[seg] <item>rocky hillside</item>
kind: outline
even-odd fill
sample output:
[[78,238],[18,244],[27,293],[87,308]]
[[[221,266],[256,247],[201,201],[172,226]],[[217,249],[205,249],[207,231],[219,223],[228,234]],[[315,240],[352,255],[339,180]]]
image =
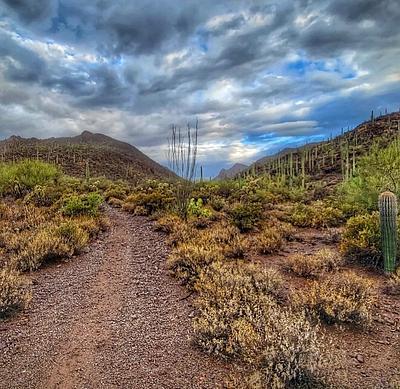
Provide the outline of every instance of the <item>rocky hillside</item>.
[[252,164],[247,171],[253,174],[272,174],[301,175],[303,171],[307,175],[317,178],[327,177],[350,176],[357,163],[358,159],[369,150],[373,143],[378,141],[383,147],[396,137],[400,135],[400,112],[395,112],[364,122],[352,130],[344,133],[330,140],[318,143],[313,143],[297,148],[287,148],[274,155],[265,157]]
[[232,178],[234,177],[241,172],[248,168],[248,166],[243,164],[237,163],[230,168],[228,169],[222,169],[219,173],[215,178],[215,180],[222,180]]
[[119,141],[103,134],[94,134],[85,130],[82,134],[72,137],[42,139],[32,138],[27,139],[17,136],[13,136],[0,142],[0,155],[1,161],[14,161],[27,158],[36,159],[57,164],[61,166],[65,173],[80,177],[84,176],[88,167],[91,176],[102,176],[112,179],[125,179],[131,181],[135,181],[142,178],[165,178],[175,176],[171,171],[152,160],[135,147],[127,143]]

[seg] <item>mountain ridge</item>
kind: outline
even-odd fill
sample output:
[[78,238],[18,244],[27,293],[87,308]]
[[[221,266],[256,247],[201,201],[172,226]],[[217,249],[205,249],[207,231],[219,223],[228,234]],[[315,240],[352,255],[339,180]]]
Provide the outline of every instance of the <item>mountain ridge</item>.
[[79,135],[68,137],[54,137],[42,139],[34,138],[25,138],[17,135],[13,135],[0,142],[1,161],[6,162],[29,158],[57,164],[69,175],[81,177],[85,175],[88,164],[91,176],[103,176],[110,179],[125,179],[129,181],[134,181],[144,178],[171,178],[176,176],[173,172],[153,160],[134,146],[101,133],[93,133],[89,131],[84,131]]

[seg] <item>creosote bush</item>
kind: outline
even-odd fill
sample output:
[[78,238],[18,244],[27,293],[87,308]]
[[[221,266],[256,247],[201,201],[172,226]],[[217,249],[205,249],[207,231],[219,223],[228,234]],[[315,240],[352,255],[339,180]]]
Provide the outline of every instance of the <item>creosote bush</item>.
[[275,300],[281,289],[282,279],[276,271],[263,269],[257,265],[215,262],[202,272],[196,286],[198,294],[196,304],[200,315],[193,320],[197,344],[208,353],[245,364],[253,374],[257,376],[257,387],[283,388],[302,379],[304,375],[315,372],[320,359],[320,347],[317,331],[302,314],[281,306]]
[[294,297],[295,304],[305,309],[308,313],[321,319],[328,323],[351,323],[359,325],[368,324],[371,320],[371,313],[375,297],[375,292],[373,282],[352,272],[346,272],[344,273],[337,273],[321,280],[314,281],[310,288],[300,293]]
[[326,272],[330,272],[338,270],[343,261],[342,257],[337,253],[332,250],[328,249],[322,249],[311,255],[306,255],[298,253],[290,256],[287,259],[287,269],[295,274],[299,276],[306,277],[317,277],[322,274]]
[[260,221],[262,209],[261,205],[256,203],[235,203],[232,207],[228,209],[228,215],[235,226],[238,227],[241,232],[247,232],[253,229],[257,224]]
[[99,206],[103,203],[104,199],[100,194],[96,192],[80,195],[73,195],[68,197],[64,200],[64,204],[62,208],[62,213],[66,216],[71,216],[86,215],[95,216],[98,214]]
[[330,205],[326,204],[322,201],[316,201],[311,204],[307,205],[300,203],[295,206],[291,211],[288,221],[294,225],[299,227],[303,227],[326,228],[339,226],[343,221],[344,216],[341,210]]
[[25,279],[23,278],[15,271],[7,269],[2,269],[4,270],[0,270],[0,320],[13,312],[17,310],[22,309],[28,304],[31,298],[31,294],[29,285]]
[[33,160],[25,160],[15,163],[4,163],[0,164],[0,194],[8,194],[20,197],[25,195],[29,191],[39,185],[42,186],[52,183],[61,177],[61,172],[57,166],[39,161]]
[[368,214],[355,216],[349,219],[342,234],[342,239],[340,247],[342,254],[352,260],[364,263],[376,265],[382,262],[382,255],[380,247],[381,242],[380,237],[379,215],[376,211],[371,214]]

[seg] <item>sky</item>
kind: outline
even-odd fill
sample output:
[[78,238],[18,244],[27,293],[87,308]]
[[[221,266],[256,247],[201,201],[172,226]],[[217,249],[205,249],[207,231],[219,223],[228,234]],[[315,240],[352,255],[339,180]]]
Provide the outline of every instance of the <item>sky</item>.
[[0,140],[15,134],[26,137],[74,136],[85,130],[102,133],[130,143],[160,163],[166,164],[167,141],[172,123],[182,127],[199,120],[198,164],[204,167],[205,175],[212,176],[237,162],[248,163],[286,147],[324,139],[368,119],[372,109],[378,112],[399,110],[400,104],[400,5],[398,0],[281,0],[277,1],[201,0],[0,0]]

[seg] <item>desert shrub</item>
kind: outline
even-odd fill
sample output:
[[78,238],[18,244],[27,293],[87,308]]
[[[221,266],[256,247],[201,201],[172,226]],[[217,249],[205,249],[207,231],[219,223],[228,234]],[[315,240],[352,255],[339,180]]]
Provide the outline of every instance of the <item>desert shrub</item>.
[[104,216],[93,217],[86,215],[82,215],[74,218],[73,220],[76,224],[88,234],[91,239],[96,236],[102,231],[106,231],[110,226],[110,222],[108,218]]
[[73,195],[66,198],[63,205],[62,209],[62,213],[67,216],[72,216],[85,215],[96,216],[98,213],[99,207],[103,202],[103,198],[100,194],[96,192],[86,194],[78,195]]
[[292,210],[288,220],[292,224],[299,227],[306,227],[323,228],[339,226],[343,221],[344,216],[341,210],[330,205],[328,205],[321,201],[315,201],[314,203],[307,205],[300,203],[295,206]]
[[31,299],[31,294],[29,284],[16,272],[8,269],[0,270],[0,319],[5,317],[9,314],[16,310],[24,308]]
[[281,233],[277,229],[266,227],[259,233],[253,236],[249,239],[251,243],[251,247],[255,248],[258,253],[267,255],[276,252],[280,250],[283,244],[283,238]]
[[120,200],[124,200],[126,198],[128,191],[126,187],[118,185],[111,185],[104,193],[103,195],[106,201],[108,201],[112,198]]
[[256,265],[240,265],[233,263],[214,263],[201,274],[196,287],[198,294],[196,304],[199,314],[194,320],[195,341],[206,352],[228,359],[239,361],[258,373],[259,387],[283,388],[290,383],[296,382],[305,374],[316,369],[319,359],[319,346],[317,333],[303,314],[294,312],[276,303],[275,298],[281,288],[282,280],[276,271],[265,269]]
[[261,218],[261,212],[262,210],[260,204],[246,203],[235,203],[228,211],[228,215],[235,226],[238,227],[241,232],[246,232],[252,230],[257,224]]
[[35,270],[41,266],[45,261],[66,256],[70,254],[70,249],[67,244],[63,243],[61,238],[57,235],[53,229],[49,228],[45,228],[38,231],[33,235],[26,237],[26,241],[19,240],[19,245],[21,246],[16,255],[14,256],[12,261],[15,268],[22,271],[27,271]]
[[216,245],[221,252],[222,255],[228,258],[243,258],[245,249],[245,244],[243,239],[240,235],[240,232],[238,228],[232,225],[225,222],[221,222],[216,224],[211,228],[206,230],[200,235],[199,239],[202,244],[207,245],[208,243]]
[[24,203],[33,204],[37,206],[49,207],[55,203],[61,198],[63,194],[61,188],[57,188],[54,186],[44,186],[38,185],[34,187],[32,191],[27,194],[24,198]]
[[342,235],[342,239],[340,247],[341,251],[347,258],[358,261],[376,265],[382,261],[382,256],[380,248],[380,236],[379,213],[373,212],[375,213],[355,216],[348,220]]
[[318,317],[328,323],[342,323],[365,324],[370,322],[372,309],[375,299],[374,284],[369,280],[357,275],[353,272],[348,272],[344,273],[337,273],[322,280],[314,281],[312,285],[308,290],[301,293],[294,299],[296,304],[307,310],[310,314]]
[[223,257],[218,247],[210,244],[206,246],[195,244],[197,243],[182,243],[174,249],[168,258],[167,264],[173,275],[185,285],[192,289],[202,270],[213,262],[222,261]]
[[66,245],[69,249],[69,253],[77,253],[81,251],[84,246],[88,243],[89,239],[89,234],[82,228],[78,222],[71,220],[64,222],[56,228],[55,234],[60,237],[62,243]]
[[222,211],[225,206],[226,206],[226,202],[224,198],[220,196],[214,195],[216,196],[211,196],[211,197],[208,202],[208,203],[214,210],[218,212]]
[[305,255],[300,253],[292,255],[287,258],[287,269],[295,274],[299,276],[306,277],[317,277],[323,273],[337,270],[339,266],[343,261],[341,256],[332,250],[328,249],[322,249],[311,255]]
[[157,211],[165,209],[173,203],[173,198],[161,192],[154,191],[149,193],[143,192],[136,193],[127,197],[123,206],[126,211],[134,213],[136,208],[140,207],[138,212],[143,215],[143,214],[148,215],[152,214]]
[[176,215],[171,214],[167,214],[162,216],[156,221],[155,228],[156,231],[160,231],[165,233],[170,234],[182,227],[183,221]]
[[18,196],[21,196],[25,194],[36,186],[44,186],[53,182],[58,179],[61,175],[59,168],[54,165],[34,160],[25,160],[12,164],[10,163],[6,163],[0,164],[0,193],[6,193]]

